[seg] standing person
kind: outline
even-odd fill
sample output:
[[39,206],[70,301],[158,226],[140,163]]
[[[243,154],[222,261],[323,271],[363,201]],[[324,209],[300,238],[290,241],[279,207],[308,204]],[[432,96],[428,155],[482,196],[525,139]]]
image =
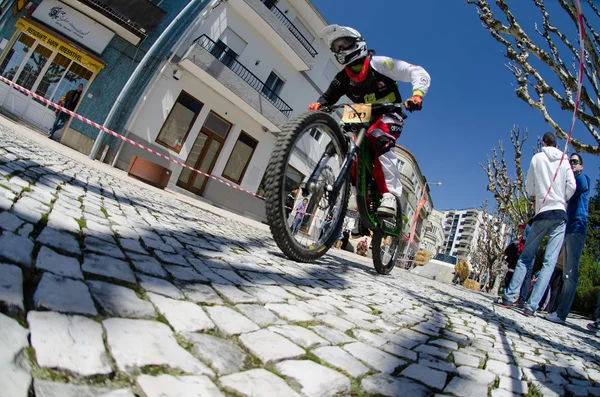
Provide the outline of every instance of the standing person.
[[544,255],[543,266],[523,311],[526,316],[533,316],[546,289],[563,243],[567,217],[566,209],[568,200],[573,196],[576,186],[573,172],[566,161],[562,162],[563,152],[556,148],[556,138],[553,133],[546,132],[542,140],[544,146],[541,151],[532,158],[526,180],[526,190],[529,195],[535,197],[536,215],[533,219],[533,223],[510,284],[505,294],[499,302],[500,306],[511,307],[529,269],[532,268],[536,253],[544,237],[548,235],[548,242]]
[[506,247],[504,252],[505,256],[505,260],[507,264],[508,269],[505,276],[504,283],[504,287],[507,288],[512,278],[514,270],[518,261],[520,253],[522,250],[524,237],[524,233],[526,226],[525,224],[520,224],[518,227],[520,237],[518,241],[513,241]]
[[544,310],[550,313],[555,312],[558,306],[558,302],[563,286],[563,271],[565,260],[565,244],[563,241],[563,246],[561,250],[547,289],[546,294],[542,301],[548,304],[545,306],[540,304],[540,310]]
[[[73,111],[78,103],[80,99],[82,92],[83,88],[83,84],[79,84],[76,90],[70,90],[60,99],[59,104],[69,110]],[[63,127],[68,119],[69,115],[62,111],[58,111],[56,118],[52,127],[49,132],[48,138],[52,138],[55,132]]]
[[294,206],[294,203],[296,199],[298,191],[297,187],[291,190],[288,194],[286,198],[285,205],[286,219],[289,218]]
[[[526,274],[519,293],[519,297],[515,305],[515,306],[520,308],[524,308],[527,299],[532,285],[533,272],[535,264],[529,268]],[[531,230],[531,226],[533,222],[533,217],[528,222],[523,234],[523,236],[519,243],[519,254],[523,251],[525,243],[529,234]]]
[[300,228],[300,226],[304,217],[305,216],[308,203],[308,199],[304,198],[300,204],[296,207],[296,212],[291,228],[292,235],[296,236]]
[[595,308],[594,315],[595,321],[586,325],[587,329],[592,332],[597,333],[600,331],[600,293],[598,294],[597,303]]
[[588,214],[588,207],[590,180],[587,176],[582,173],[583,169],[583,162],[581,156],[577,153],[573,153],[570,158],[570,164],[576,180],[576,191],[569,201],[567,211],[568,217],[565,238],[564,237],[565,260],[563,271],[563,287],[558,302],[558,306],[556,311],[546,316],[546,319],[555,323],[564,324],[569,313],[574,299],[578,282],[579,267],[587,232]]

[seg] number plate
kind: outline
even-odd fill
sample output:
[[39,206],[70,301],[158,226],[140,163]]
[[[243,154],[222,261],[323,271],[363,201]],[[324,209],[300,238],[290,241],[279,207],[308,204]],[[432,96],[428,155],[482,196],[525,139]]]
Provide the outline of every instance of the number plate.
[[367,123],[371,121],[371,104],[355,104],[351,107],[347,105],[344,108],[344,113],[342,118],[342,122],[347,124],[354,123]]

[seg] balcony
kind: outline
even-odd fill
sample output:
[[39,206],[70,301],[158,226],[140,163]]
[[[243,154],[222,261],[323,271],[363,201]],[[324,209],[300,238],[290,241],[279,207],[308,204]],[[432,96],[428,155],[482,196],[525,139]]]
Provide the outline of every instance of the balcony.
[[411,179],[406,176],[406,175],[401,173],[401,183],[403,186],[404,187],[408,188],[413,194],[415,193],[413,184]]
[[279,126],[285,123],[293,110],[282,99],[236,59],[229,55],[226,50],[205,35],[203,35],[195,40],[179,63],[183,67],[199,78],[206,84],[229,100],[271,131],[276,132],[280,131]]
[[166,15],[166,12],[148,0],[133,0],[125,1],[103,0],[63,0],[63,2],[98,21],[124,39],[135,45],[137,45],[156,29]]
[[301,32],[271,0],[229,0],[228,3],[233,7],[256,29],[264,35],[265,39],[281,52],[286,59],[299,71],[305,71],[311,69],[315,61],[316,51]]

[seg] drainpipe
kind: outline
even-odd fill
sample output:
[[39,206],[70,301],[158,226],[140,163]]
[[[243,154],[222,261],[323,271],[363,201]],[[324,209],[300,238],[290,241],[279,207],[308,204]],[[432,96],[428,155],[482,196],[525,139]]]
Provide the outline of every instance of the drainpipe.
[[[180,12],[160,35],[142,59],[122,89],[105,120],[102,126],[106,128],[112,120],[117,110],[124,98],[128,93],[139,75],[143,70],[154,54],[159,48],[161,44],[178,23],[190,9],[194,7],[204,0],[193,0],[186,6]],[[99,130],[99,131],[89,156],[90,159],[95,159],[98,153],[105,135],[105,131]]]
[[14,0],[7,2],[6,7],[5,5],[4,11],[0,17],[0,30],[3,30],[7,22],[12,14],[12,10],[17,0]]
[[[194,25],[189,27],[187,31],[180,38],[173,47],[173,50],[169,58],[169,63],[173,64],[173,59],[181,46],[188,40],[193,32],[195,32],[199,24],[207,18],[208,14],[223,2],[225,0],[214,0],[206,6],[206,9],[194,23]],[[118,147],[111,163],[111,167],[115,167],[117,162],[119,158],[124,145],[126,141],[120,140],[119,141]],[[148,86],[148,91],[154,85],[152,81]],[[129,131],[125,131],[125,137],[129,137]],[[155,75],[154,82],[158,79],[159,75]]]

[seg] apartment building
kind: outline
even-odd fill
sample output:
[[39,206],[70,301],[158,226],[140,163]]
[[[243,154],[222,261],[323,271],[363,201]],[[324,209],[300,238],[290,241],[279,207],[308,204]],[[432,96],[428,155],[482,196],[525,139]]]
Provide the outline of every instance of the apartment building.
[[[174,19],[176,27],[166,36],[160,49],[147,65],[147,70],[136,82],[136,88],[124,100],[115,122],[107,127],[119,130],[123,120],[127,118],[157,66],[164,59],[187,26],[195,20],[208,4],[209,0],[195,2],[179,20],[175,19],[189,2],[185,0],[131,0],[125,1],[103,0],[8,0],[0,4],[0,75],[56,103],[67,92],[83,84],[83,93],[75,111],[87,118],[102,123],[123,87],[143,57]],[[55,120],[54,108],[15,89],[4,83],[0,83],[0,108],[3,113],[47,132]],[[89,154],[99,130],[72,118],[58,136],[62,143],[85,154]]]
[[[206,14],[185,32],[168,61],[163,63],[144,93],[126,127],[130,138],[147,144],[157,151],[249,191],[262,193],[264,173],[277,137],[283,125],[293,116],[306,111],[308,104],[315,101],[340,69],[323,40],[317,34],[328,24],[309,0],[230,0],[215,2],[208,7]],[[257,219],[265,219],[264,203],[259,199],[172,163],[150,155],[131,145],[125,145],[117,152],[116,167],[127,169],[132,156],[141,156],[170,169],[172,173],[168,188],[198,197],[211,203]],[[307,169],[289,167],[290,185],[299,185],[309,174]],[[318,144],[320,137],[315,133],[314,144]]]
[[444,225],[445,217],[443,213],[433,209],[426,220],[426,225],[423,230],[423,234],[421,238],[419,249],[423,249],[431,251],[434,254],[441,252],[444,247],[445,238],[444,233]]
[[[408,241],[411,233],[414,227],[413,241],[408,251],[414,253],[421,244],[421,241],[424,236],[426,221],[433,209],[433,202],[429,193],[429,186],[425,177],[421,171],[416,158],[409,150],[397,144],[395,148],[395,153],[400,161],[401,181],[403,189],[402,193],[401,202],[403,214],[407,217],[404,228],[404,243],[405,245]],[[407,246],[403,245],[403,253]],[[418,217],[414,217],[418,211]]]
[[443,212],[445,217],[444,230],[445,237],[443,253],[454,256],[458,258],[464,258],[469,262],[476,244],[482,219],[482,212],[474,208],[461,210],[449,210]]

